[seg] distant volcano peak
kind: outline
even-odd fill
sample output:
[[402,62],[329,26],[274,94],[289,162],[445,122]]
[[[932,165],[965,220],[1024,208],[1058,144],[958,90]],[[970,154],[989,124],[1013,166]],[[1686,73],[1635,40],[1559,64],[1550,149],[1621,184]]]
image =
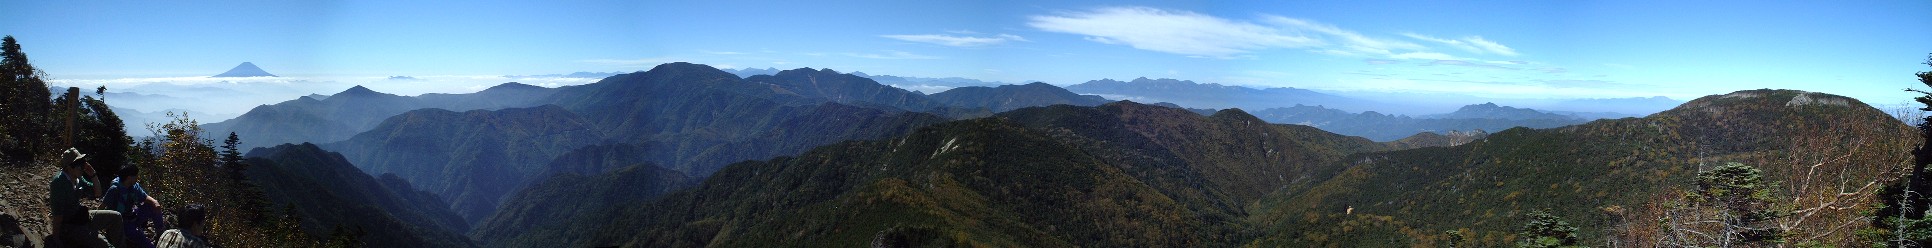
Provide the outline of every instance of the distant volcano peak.
[[244,62],[239,65],[223,73],[213,76],[214,77],[276,77],[278,76],[268,73],[250,62]]

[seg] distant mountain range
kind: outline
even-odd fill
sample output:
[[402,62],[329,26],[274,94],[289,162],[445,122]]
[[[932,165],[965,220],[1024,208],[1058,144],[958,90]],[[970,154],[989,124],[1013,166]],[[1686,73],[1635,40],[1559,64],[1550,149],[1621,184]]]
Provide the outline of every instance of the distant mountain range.
[[914,111],[919,111],[946,106],[916,93],[882,84],[869,79],[850,74],[845,74],[829,69],[814,70],[809,67],[782,71],[769,75],[756,75],[743,79],[754,84],[767,84],[775,87],[776,93],[801,97],[827,99],[841,104],[854,105],[874,104]]
[[[1622,230],[1654,230],[1649,206],[1662,206],[1661,192],[1681,188],[1703,160],[1741,161],[1766,167],[1766,179],[1784,181],[1792,197],[1838,196],[1837,180],[1806,181],[1802,166],[1818,161],[1830,178],[1873,178],[1881,167],[1905,162],[1911,129],[1857,100],[1817,93],[1764,90],[1705,97],[1652,117],[1600,121],[1556,129],[1513,128],[1494,133],[1421,134],[1393,143],[1377,143],[1298,125],[1269,124],[1236,109],[1205,116],[1186,110],[1123,102],[1087,107],[1061,105],[1018,109],[990,117],[935,124],[898,137],[836,143],[795,156],[733,164],[693,187],[649,200],[651,193],[620,197],[585,197],[554,193],[521,194],[511,201],[567,207],[571,224],[537,224],[543,231],[499,232],[475,236],[486,246],[560,245],[565,246],[864,246],[878,244],[913,247],[953,244],[984,246],[1278,246],[1376,244],[1407,245],[1442,244],[1447,230],[1461,230],[1474,239],[1462,240],[1478,246],[1507,246],[1528,210],[1547,209],[1584,227],[1615,227],[1583,231],[1587,243],[1597,243]],[[538,192],[612,188],[604,185],[670,185],[682,179],[647,173],[627,177],[620,173],[605,179],[579,179]],[[1858,159],[1799,158],[1804,165],[1785,164],[1793,153],[1850,154]],[[1819,220],[1859,215],[1856,209],[1822,211]],[[532,220],[509,213],[492,218]],[[1482,103],[1474,109],[1509,110]],[[1841,140],[1860,140],[1846,147]]]
[[1239,108],[1251,110],[1292,107],[1296,105],[1317,106],[1354,112],[1375,112],[1418,116],[1450,110],[1442,107],[1479,102],[1507,103],[1519,107],[1531,107],[1548,112],[1581,117],[1588,119],[1638,117],[1672,108],[1683,102],[1663,97],[1588,99],[1513,99],[1491,98],[1452,94],[1394,92],[1396,93],[1346,92],[1340,94],[1285,87],[1261,89],[1172,79],[1148,79],[1143,77],[1127,81],[1104,79],[1068,86],[1067,89],[1082,94],[1092,94],[1118,100],[1131,100],[1147,102],[1170,102],[1193,108]]
[[250,62],[244,62],[223,73],[212,76],[215,77],[276,77],[276,76],[265,71]]
[[[358,86],[327,96],[314,95],[271,105],[260,106],[233,119],[204,125],[210,133],[236,132],[253,146],[270,146],[275,144],[309,142],[323,143],[339,141],[360,132],[367,131],[384,118],[419,108],[438,108],[456,111],[518,107],[531,107],[543,104],[555,104],[571,107],[572,103],[585,101],[576,97],[632,99],[666,100],[635,95],[613,95],[586,91],[605,87],[569,87],[577,90],[546,88],[511,82],[468,94],[428,94],[410,97],[377,92]],[[1011,98],[959,98],[940,103],[920,94],[880,84],[867,78],[825,70],[811,70],[807,68],[751,77],[745,79],[718,77],[709,80],[751,81],[733,86],[739,88],[725,91],[762,98],[773,94],[777,104],[794,106],[828,100],[844,104],[895,108],[906,111],[926,111],[951,116],[975,116],[973,109],[1002,110],[1025,104],[1006,103]],[[1049,96],[1076,100],[1044,100],[1039,103],[1063,103],[1099,104],[1090,97],[1078,97],[1059,88],[1021,87],[989,91],[968,89],[976,94],[1008,94]],[[1016,90],[1044,90],[1053,92],[1033,93],[1012,93]],[[561,97],[550,96],[563,91],[583,92]],[[680,90],[679,86],[671,85],[664,89]],[[705,70],[721,71],[706,66]]]
[[[883,138],[949,119],[980,117],[1027,107],[1054,105],[1095,106],[1110,102],[1097,96],[1081,95],[1044,83],[990,87],[962,87],[929,96],[880,84],[865,77],[828,70],[805,68],[743,78],[703,65],[675,63],[636,73],[615,75],[593,84],[552,89],[510,82],[471,94],[428,94],[412,97],[398,96],[356,87],[324,97],[312,96],[260,107],[235,119],[203,126],[212,133],[236,132],[251,146],[320,141],[372,174],[390,173],[451,201],[453,209],[468,222],[479,222],[492,215],[505,197],[545,177],[544,166],[559,156],[579,148],[601,144],[637,145],[642,161],[702,179],[728,163],[794,154],[816,146],[844,140]],[[1471,130],[1400,127],[1394,130],[1351,134],[1389,141],[1426,131]],[[1484,127],[1499,129],[1517,125],[1519,121],[1497,120]],[[1341,125],[1314,125],[1333,130],[1351,130]],[[1358,127],[1362,130],[1384,130],[1377,127]],[[555,104],[550,107],[531,107],[537,104]]]
[[[1420,132],[1482,129],[1491,131],[1517,126],[1544,128],[1580,123],[1555,118],[1555,113],[1585,120],[1628,116],[1614,113],[1584,112],[1543,112],[1552,116],[1518,118],[1506,120],[1479,120],[1470,116],[1455,116],[1412,118],[1369,112],[1357,116],[1310,112],[1369,102],[1293,88],[1256,89],[1169,79],[1136,79],[1132,81],[1097,80],[1063,89],[1040,83],[996,87],[974,86],[952,87],[948,91],[927,95],[887,85],[871,78],[906,80],[901,77],[841,73],[834,71],[804,68],[784,71],[707,69],[726,73],[752,71],[762,73],[739,79],[720,77],[711,80],[746,81],[730,94],[749,94],[755,98],[765,98],[766,93],[779,95],[775,104],[793,106],[827,100],[841,104],[932,113],[952,118],[978,117],[1022,107],[1061,104],[1092,106],[1112,100],[1073,93],[1068,89],[1084,89],[1130,99],[1168,101],[1187,107],[1288,105],[1281,108],[1260,109],[1252,112],[1272,122],[1310,125],[1345,134],[1363,136],[1380,141],[1393,141]],[[301,99],[260,107],[234,119],[206,125],[210,132],[237,132],[254,146],[304,142],[335,142],[371,128],[382,118],[419,108],[440,108],[458,111],[536,106],[542,104],[569,106],[574,97],[551,97],[561,90],[507,82],[474,94],[430,94],[408,97],[377,93],[358,86],[337,94],[358,97],[352,100],[316,95]],[[1289,104],[1295,101],[1329,103],[1334,105],[1317,106]],[[1656,103],[1672,101],[1666,98],[1653,98],[1641,101]],[[570,75],[603,76],[598,73],[574,73]],[[1634,100],[1593,100],[1598,101],[1638,101]],[[623,96],[653,99],[644,96]]]
[[1315,106],[1304,105],[1285,108],[1274,108],[1255,111],[1256,115],[1265,120],[1276,123],[1307,125],[1342,134],[1365,137],[1378,141],[1393,141],[1423,132],[1446,134],[1456,131],[1466,132],[1479,131],[1498,131],[1515,127],[1550,128],[1580,124],[1593,120],[1574,116],[1554,114],[1530,109],[1501,106],[1491,103],[1464,106],[1452,113],[1414,117],[1384,114],[1372,111],[1355,113]]
[[[895,76],[891,75],[871,75],[861,72],[852,72],[851,75],[870,79],[880,84],[906,90],[918,92],[922,94],[931,94],[937,92],[941,92],[955,88],[980,86],[989,87],[1005,85],[1005,83],[958,77],[930,78],[926,77]],[[755,68],[742,68],[738,69],[720,69],[746,79],[761,75],[776,75],[784,70],[772,68],[759,69]]]
[[[1651,117],[1593,121],[1589,113],[1557,112],[1484,103],[1464,106],[1451,113],[1413,117],[1299,104],[1259,110],[1189,108],[1188,104],[1114,101],[1045,84],[959,87],[927,95],[887,85],[862,74],[803,68],[744,77],[704,65],[672,62],[645,71],[613,75],[591,84],[551,88],[511,83],[469,94],[390,95],[357,87],[335,94],[261,106],[234,120],[203,126],[211,131],[235,130],[250,144],[324,141],[327,145],[283,146],[256,152],[339,150],[338,162],[380,176],[377,188],[331,190],[375,192],[443,210],[375,209],[422,213],[390,218],[417,220],[415,239],[399,238],[407,246],[579,246],[831,246],[960,244],[990,246],[1271,246],[1377,240],[1426,240],[1396,227],[1438,234],[1453,227],[1470,227],[1484,235],[1507,235],[1507,219],[1525,206],[1561,207],[1557,199],[1510,198],[1499,190],[1580,187],[1561,178],[1593,178],[1589,187],[1669,188],[1668,180],[1630,180],[1631,175],[1683,176],[1686,171],[1658,166],[1712,153],[1748,160],[1796,147],[1768,137],[1873,138],[1884,132],[1838,133],[1842,130],[1890,130],[1863,121],[1870,107],[1841,97],[1792,91],[1749,91],[1703,98]],[[1174,80],[1137,79],[1089,84],[1154,92],[1206,86],[1237,94],[1326,98],[1319,92],[1288,89],[1258,90]],[[1512,211],[1447,220],[1418,213],[1457,213],[1444,208],[1424,212],[1388,208],[1390,202],[1421,200],[1472,209],[1508,209]],[[1514,170],[1536,170],[1566,176],[1523,184],[1443,177],[1467,169],[1479,174],[1519,177]],[[1374,228],[1330,229],[1378,216],[1432,220],[1427,224],[1378,222]],[[1618,165],[1599,175],[1540,167],[1551,161],[1588,166]],[[276,177],[352,178],[339,171],[292,171]],[[1640,207],[1649,200],[1608,194],[1591,200]],[[1334,215],[1336,203],[1373,211],[1359,217]],[[1477,201],[1440,198],[1460,194],[1481,196]],[[434,241],[452,234],[467,235],[459,242]],[[1454,186],[1416,186],[1409,179]],[[1737,127],[1737,121],[1768,122]]]
[[1006,83],[994,81],[985,81],[974,79],[958,77],[947,77],[939,78],[884,75],[867,75],[861,72],[854,72],[855,75],[872,79],[882,84],[891,85],[891,86],[930,94],[934,92],[941,92],[962,87],[993,87],[1001,85],[1006,85]]
[[961,87],[928,96],[939,102],[952,106],[973,109],[987,109],[993,112],[1004,112],[1026,107],[1058,105],[1093,106],[1113,102],[1099,96],[1087,95],[1079,95],[1049,84],[1037,82],[1023,85],[1002,85],[995,87],[975,86]]
[[1454,112],[1446,114],[1421,116],[1421,118],[1436,119],[1493,119],[1516,120],[1559,119],[1576,119],[1581,120],[1586,119],[1575,116],[1570,116],[1543,112],[1532,109],[1501,106],[1494,103],[1482,103],[1484,104],[1467,105],[1460,108]]
[[1299,105],[1310,105],[1359,111],[1378,109],[1379,104],[1363,100],[1327,94],[1304,89],[1292,88],[1276,88],[1260,89],[1172,79],[1150,79],[1142,77],[1127,81],[1120,81],[1109,79],[1094,80],[1065,87],[1069,90],[1082,94],[1098,95],[1112,99],[1130,100],[1144,102],[1169,102],[1188,107],[1221,109],[1230,108],[1257,109],[1284,107]]
[[[553,88],[508,83],[470,94],[428,94],[412,97],[380,93],[358,86],[329,96],[311,96],[257,108],[233,120],[203,125],[210,132],[237,132],[247,143],[255,146],[300,142],[327,142],[321,146],[340,152],[354,165],[371,174],[389,174],[447,200],[449,208],[467,224],[490,220],[509,195],[553,177],[571,175],[590,176],[636,163],[657,165],[674,173],[700,179],[730,163],[794,154],[816,146],[847,140],[890,137],[954,117],[985,116],[997,111],[1051,104],[1099,105],[1104,99],[1077,95],[1047,84],[962,90],[926,96],[835,71],[804,68],[743,79],[707,66],[675,62],[637,73],[615,75],[591,84]],[[637,156],[621,164],[553,171],[566,155],[597,147],[631,147],[622,151]]]
[[202,125],[206,131],[213,134],[237,133],[252,147],[262,147],[288,143],[323,143],[340,141],[373,128],[386,118],[408,111],[425,108],[436,108],[460,111],[535,106],[538,100],[553,93],[552,89],[514,83],[507,83],[469,94],[425,94],[416,98],[376,92],[365,87],[358,86],[321,98],[307,96],[271,105],[259,106],[233,119]]
[[[198,120],[221,120],[233,118],[236,113],[212,113],[200,111],[192,111],[183,108],[201,109],[208,109],[212,106],[224,105],[229,103],[214,101],[198,101],[187,98],[165,95],[136,93],[130,92],[105,92],[97,97],[108,101],[118,116],[123,119],[124,129],[130,131],[130,135],[139,136],[147,135],[145,125],[149,123],[162,123],[172,120],[165,117],[166,113],[187,114]],[[50,99],[56,98],[65,93],[69,87],[49,87]],[[129,106],[176,106],[181,108],[157,109],[136,109]],[[89,89],[82,89],[82,96],[97,96]]]
[[774,75],[781,71],[781,70],[774,68],[768,68],[762,69],[751,68],[733,69],[726,68],[720,70],[736,75],[741,78],[748,78],[759,75]]

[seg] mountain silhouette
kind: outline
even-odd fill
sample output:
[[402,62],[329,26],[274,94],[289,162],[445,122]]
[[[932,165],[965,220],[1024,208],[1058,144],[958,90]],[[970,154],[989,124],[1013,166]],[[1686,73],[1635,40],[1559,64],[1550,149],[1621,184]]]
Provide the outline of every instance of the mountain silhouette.
[[467,222],[474,223],[494,212],[503,196],[520,188],[543,175],[544,165],[561,154],[600,142],[603,135],[575,114],[553,105],[539,107],[457,112],[439,109],[419,109],[389,118],[371,131],[359,134],[347,140],[323,146],[338,151],[357,166],[373,174],[393,174],[420,188],[448,199],[452,210]]
[[377,92],[358,85],[320,100],[304,97],[271,105],[259,106],[233,119],[202,125],[211,134],[225,135],[229,132],[236,133],[253,147],[263,147],[289,143],[318,143],[339,141],[371,128],[388,116],[423,107],[423,103],[419,99]]
[[1062,88],[1041,82],[1035,82],[1023,85],[1004,85],[993,87],[978,86],[960,87],[930,95],[932,99],[955,107],[979,109],[985,109],[995,112],[1004,112],[1026,107],[1045,106],[1060,104],[1080,106],[1095,106],[1110,102],[1102,97],[1087,95],[1079,95]]
[[1447,135],[1451,132],[1497,131],[1516,127],[1551,128],[1584,123],[1588,121],[1570,116],[1542,112],[1530,109],[1509,107],[1486,103],[1465,106],[1453,113],[1418,117],[1385,114],[1373,111],[1355,113],[1318,106],[1299,105],[1285,108],[1272,108],[1254,111],[1257,116],[1274,123],[1306,125],[1341,134],[1364,137],[1381,142],[1394,141],[1425,132]]
[[1554,119],[1577,119],[1574,117],[1539,111],[1534,109],[1524,108],[1518,108],[1506,106],[1501,106],[1494,103],[1485,103],[1481,104],[1466,105],[1451,113],[1439,115],[1426,115],[1421,118],[1439,119],[1496,119],[1519,120]]
[[468,94],[427,94],[415,97],[401,96],[378,92],[359,85],[328,96],[306,96],[275,104],[258,106],[236,118],[202,125],[209,133],[224,135],[229,132],[237,133],[251,147],[264,147],[287,143],[324,143],[340,141],[371,129],[385,119],[408,111],[425,108],[436,108],[457,111],[538,106],[537,101],[554,93],[554,89],[511,82]]
[[278,76],[268,73],[250,62],[244,62],[223,73],[213,76],[214,77],[276,77]]
[[848,105],[877,104],[915,111],[920,111],[944,105],[912,92],[879,83],[871,79],[850,74],[844,74],[830,69],[812,70],[810,67],[783,71],[770,75],[756,75],[748,77],[744,80],[754,83],[770,84],[781,90],[780,94],[792,94],[806,97],[821,98]]
[[1297,104],[1306,105],[1321,105],[1333,108],[1358,110],[1379,109],[1380,104],[1358,99],[1334,95],[1296,88],[1273,88],[1259,89],[1210,83],[1198,83],[1186,80],[1168,79],[1150,79],[1144,77],[1126,81],[1107,79],[1095,80],[1066,87],[1070,91],[1085,94],[1101,95],[1106,97],[1145,102],[1170,102],[1189,107],[1222,109],[1227,108],[1260,109],[1292,106]]

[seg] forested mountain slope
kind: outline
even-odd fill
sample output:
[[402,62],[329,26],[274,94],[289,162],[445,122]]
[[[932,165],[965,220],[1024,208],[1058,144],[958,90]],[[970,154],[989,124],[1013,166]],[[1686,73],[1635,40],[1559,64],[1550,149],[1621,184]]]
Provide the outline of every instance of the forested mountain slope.
[[[642,206],[613,206],[604,220],[562,235],[539,229],[489,244],[528,244],[678,246],[855,246],[875,242],[929,242],[995,245],[1145,245],[1174,246],[1236,244],[1258,235],[1239,221],[1250,201],[1273,189],[1306,183],[1336,168],[1320,168],[1348,154],[1386,149],[1381,144],[1301,126],[1268,124],[1235,109],[1204,117],[1187,110],[1123,102],[1094,107],[1058,106],[1022,109],[987,118],[949,122],[920,129],[912,134],[880,140],[844,142],[820,147],[799,156],[735,164],[706,179],[703,184]],[[546,202],[520,198],[514,202]]]
[[1763,169],[1765,181],[1777,184],[1773,197],[1792,209],[1817,209],[1789,219],[1794,237],[1853,247],[1851,231],[1834,227],[1865,225],[1858,213],[1870,205],[1873,181],[1895,178],[1899,169],[1907,168],[1908,150],[1915,145],[1912,128],[1855,99],[1820,93],[1785,90],[1751,90],[1700,98],[1676,108],[1644,118],[1605,120],[1555,129],[1511,129],[1489,135],[1486,139],[1455,147],[1427,148],[1353,155],[1338,165],[1348,169],[1312,188],[1274,192],[1248,220],[1267,228],[1272,234],[1254,242],[1264,246],[1374,246],[1441,245],[1449,239],[1445,231],[1458,230],[1477,246],[1500,246],[1512,243],[1529,210],[1547,209],[1583,228],[1581,234],[1591,245],[1619,244],[1639,246],[1658,245],[1661,214],[1670,213],[1680,191],[1691,187],[1691,176],[1726,162],[1737,162]]
[[429,194],[395,181],[394,176],[386,175],[381,179],[363,173],[338,154],[324,150],[312,144],[288,144],[255,149],[247,153],[249,166],[247,176],[261,188],[265,196],[277,206],[285,206],[301,217],[306,231],[316,236],[325,236],[339,227],[362,230],[367,236],[361,239],[368,245],[378,247],[467,247],[476,246],[460,233],[470,225],[444,207],[445,203]]
[[467,222],[476,222],[494,212],[502,198],[538,178],[546,170],[543,166],[559,155],[581,147],[602,143],[603,135],[575,114],[552,105],[538,107],[456,112],[438,109],[422,109],[394,116],[376,128],[345,141],[323,145],[340,152],[357,166],[370,173],[394,174],[418,187],[448,199],[451,208]]

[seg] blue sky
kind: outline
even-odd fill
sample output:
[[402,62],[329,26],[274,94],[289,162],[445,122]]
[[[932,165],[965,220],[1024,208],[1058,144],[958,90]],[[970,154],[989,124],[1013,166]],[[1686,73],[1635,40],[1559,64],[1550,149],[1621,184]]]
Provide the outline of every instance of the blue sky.
[[[115,1],[75,3],[7,0],[0,12],[0,32],[20,39],[36,65],[58,80],[78,84],[121,78],[172,78],[213,75],[246,60],[283,76],[346,77],[549,74],[582,71],[636,71],[664,62],[689,61],[722,67],[829,68],[878,74],[935,77],[955,76],[1008,82],[1037,81],[1066,85],[1097,79],[1166,78],[1263,87],[1293,87],[1342,92],[1401,92],[1513,98],[1592,98],[1666,96],[1681,100],[1745,89],[1784,88],[1837,93],[1884,105],[1907,100],[1913,72],[1932,69],[1922,64],[1932,44],[1932,1],[1791,2],[1635,1],[1462,2],[1222,1],[870,1],[807,2],[701,1],[641,2],[520,1],[510,2],[328,1]],[[476,86],[417,90],[460,92],[476,90]]]

